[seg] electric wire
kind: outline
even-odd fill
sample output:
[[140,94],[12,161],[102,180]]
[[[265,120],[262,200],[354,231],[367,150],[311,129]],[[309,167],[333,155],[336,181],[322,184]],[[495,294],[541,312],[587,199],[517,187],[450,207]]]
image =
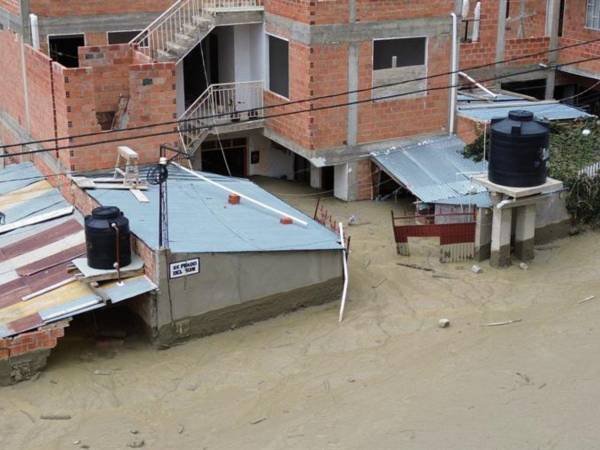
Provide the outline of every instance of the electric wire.
[[[493,62],[464,68],[454,71],[440,73],[398,82],[385,84],[380,86],[346,91],[302,99],[238,111],[239,113],[252,112],[259,110],[266,110],[275,108],[292,106],[296,104],[319,101],[346,95],[371,91],[427,80],[444,76],[452,75],[456,73],[477,70],[539,56],[572,48],[600,42],[600,38],[598,38],[563,46]],[[129,131],[133,131],[170,125],[177,125],[189,122],[227,116],[228,112],[196,118],[184,119],[137,126],[124,129],[105,130],[98,132],[84,133],[79,135],[58,137],[29,141],[13,144],[0,145],[0,149],[3,149],[36,144],[47,143],[71,139],[96,136]],[[561,65],[555,66],[546,66],[536,70],[546,71],[554,67],[560,67]],[[497,79],[508,78],[516,74],[512,74]],[[485,82],[489,80],[480,80],[480,82]]]
[[[264,119],[269,119],[289,116],[306,113],[333,109],[343,107],[403,97],[420,93],[443,90],[447,90],[456,87],[461,87],[461,84],[427,88],[379,97],[375,99],[368,99],[358,100],[351,102],[340,103],[281,113],[273,114],[269,116],[265,116]],[[168,131],[131,136],[86,143],[30,150],[30,151],[7,153],[0,155],[0,158],[11,157],[22,155],[27,155],[88,147],[104,144],[129,141],[153,137],[164,136],[179,133],[178,129]],[[599,56],[569,62],[557,64],[551,67],[537,68],[494,77],[483,80],[481,82],[495,81],[501,79],[518,75],[532,73],[550,68],[556,68],[598,60],[600,60]],[[189,128],[195,130],[201,130],[227,126],[230,124],[218,124],[213,127],[209,126],[202,126]],[[6,145],[1,148],[25,146],[28,144],[23,143]],[[253,118],[235,123],[243,123],[254,122]],[[74,136],[68,139],[72,140],[78,137]]]

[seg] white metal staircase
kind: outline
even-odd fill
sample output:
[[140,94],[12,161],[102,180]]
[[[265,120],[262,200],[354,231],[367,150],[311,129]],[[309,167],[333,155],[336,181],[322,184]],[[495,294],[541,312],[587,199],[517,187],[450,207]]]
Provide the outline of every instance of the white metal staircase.
[[215,26],[215,15],[220,12],[230,12],[252,10],[261,8],[262,0],[178,0],[129,43],[138,46],[140,50],[156,61],[177,61],[181,59],[209,34]]
[[227,132],[262,127],[263,111],[263,81],[214,84],[209,86],[206,90],[180,117],[178,126],[183,146],[187,154],[192,157],[208,135],[215,132],[215,128]]

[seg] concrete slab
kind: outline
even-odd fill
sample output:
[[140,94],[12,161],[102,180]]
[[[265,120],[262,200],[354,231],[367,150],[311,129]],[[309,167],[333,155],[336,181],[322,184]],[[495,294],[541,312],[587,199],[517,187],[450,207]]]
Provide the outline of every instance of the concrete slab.
[[[76,268],[81,272],[84,280],[95,281],[112,280],[117,278],[117,270],[101,270],[92,268],[88,265],[87,258],[79,258],[72,261]],[[121,277],[131,277],[143,270],[144,266],[143,260],[133,252],[131,264],[121,268]]]
[[491,192],[501,193],[516,199],[542,194],[547,194],[560,191],[564,188],[562,181],[550,178],[547,178],[546,183],[538,186],[528,187],[512,187],[499,185],[490,181],[487,174],[482,175],[476,175],[470,178],[472,181],[481,185],[488,189]]

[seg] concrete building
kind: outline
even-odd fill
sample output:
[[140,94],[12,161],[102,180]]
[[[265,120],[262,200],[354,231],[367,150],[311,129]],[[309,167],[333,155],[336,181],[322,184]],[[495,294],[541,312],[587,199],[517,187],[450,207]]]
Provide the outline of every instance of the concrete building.
[[[168,345],[181,338],[211,334],[247,324],[299,308],[340,299],[343,285],[342,250],[338,235],[248,181],[214,175],[195,177],[193,173],[173,166],[167,186],[169,203],[168,240],[159,246],[159,193],[156,185],[143,192],[148,201],[141,201],[127,189],[90,189],[95,178],[87,179],[86,188],[80,188],[82,177],[69,184],[74,209],[31,163],[22,163],[0,170],[0,208],[4,218],[0,226],[0,386],[29,378],[44,367],[47,358],[73,319],[102,308],[109,308],[112,315],[122,314],[122,307],[140,322],[151,341],[159,345]],[[89,214],[93,208],[102,205],[118,206],[131,221],[133,261],[119,272],[91,270],[85,262],[86,246],[81,213]],[[242,200],[230,201],[228,192],[216,186],[223,185],[239,194]]]

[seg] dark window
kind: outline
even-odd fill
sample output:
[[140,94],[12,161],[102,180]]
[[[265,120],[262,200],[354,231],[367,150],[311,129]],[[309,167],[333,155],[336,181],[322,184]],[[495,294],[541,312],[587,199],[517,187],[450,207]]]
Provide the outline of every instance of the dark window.
[[136,37],[140,32],[138,31],[118,31],[114,32],[108,32],[108,44],[123,44],[128,43]]
[[562,37],[564,32],[564,28],[565,10],[565,0],[561,0],[560,2],[559,23],[559,29],[558,33],[559,37]]
[[289,96],[289,43],[282,39],[277,38],[273,36],[269,36],[269,90],[282,96],[288,98]]
[[49,48],[50,58],[66,67],[79,67],[78,51],[78,47],[85,45],[84,35],[69,35],[67,36],[49,36]]
[[510,0],[507,0],[506,5],[506,13],[505,17],[508,18],[510,17]]
[[404,39],[394,39],[378,40],[374,41],[374,56],[373,60],[374,70],[387,69],[395,67],[401,67],[421,65],[425,65],[425,58],[426,38],[408,38]]

